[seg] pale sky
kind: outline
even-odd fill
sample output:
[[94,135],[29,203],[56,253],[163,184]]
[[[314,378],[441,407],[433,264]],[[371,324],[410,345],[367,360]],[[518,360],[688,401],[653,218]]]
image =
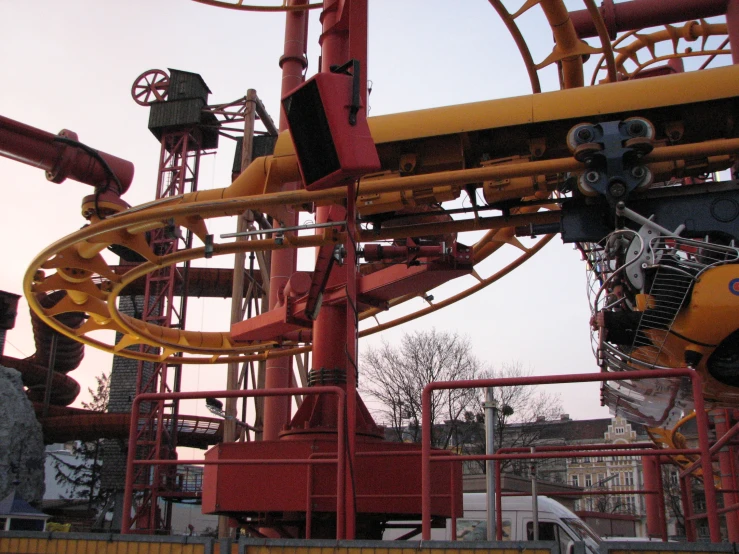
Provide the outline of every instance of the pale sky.
[[[0,54],[0,114],[55,133],[65,127],[78,133],[81,142],[134,162],[137,176],[125,198],[132,206],[154,198],[159,145],[147,129],[148,109],[135,104],[129,92],[134,79],[145,70],[173,68],[200,73],[212,91],[210,103],[223,103],[243,96],[248,88],[254,88],[276,121],[278,117],[280,71],[277,62],[282,52],[284,15],[220,10],[184,0],[137,0],[96,2],[92,0],[40,1],[0,0],[0,18],[4,23]],[[486,0],[370,0],[369,75],[373,84],[370,116],[530,93],[529,81],[516,47],[494,10]],[[393,343],[401,332],[434,327],[469,336],[477,356],[493,366],[517,361],[537,375],[594,372],[598,370],[590,348],[585,273],[579,254],[556,238],[543,251],[497,284],[445,310],[360,342],[362,349],[384,338]],[[1,158],[2,200],[0,289],[20,294],[22,277],[32,258],[42,249],[85,224],[79,213],[80,200],[93,189],[70,180],[60,185],[47,182],[42,171]],[[606,417],[608,410],[600,407],[597,384],[555,390],[561,392],[565,411],[575,418]],[[200,174],[200,189],[227,187],[235,146],[223,138],[217,155],[205,157]],[[229,300],[190,301],[187,328],[227,329]],[[536,61],[542,60],[552,49],[551,33],[538,8],[520,20]],[[27,306],[23,302],[15,330],[8,332],[5,355],[23,357],[34,352]],[[204,389],[225,388],[225,366],[205,367],[185,366],[186,387]],[[99,373],[110,370],[110,356],[88,347],[82,366],[72,374],[85,390]],[[318,48],[318,12],[311,12],[308,76],[316,72]],[[477,268],[484,278],[511,259],[513,248],[495,255]],[[544,90],[559,88],[552,69],[540,73]],[[581,0],[566,1],[571,10],[583,8]],[[226,258],[207,262],[224,267],[232,263]],[[392,312],[379,317],[383,322],[402,314]],[[443,290],[462,290],[454,281]],[[474,242],[475,237],[461,237],[462,242]],[[233,223],[216,232],[229,232]]]

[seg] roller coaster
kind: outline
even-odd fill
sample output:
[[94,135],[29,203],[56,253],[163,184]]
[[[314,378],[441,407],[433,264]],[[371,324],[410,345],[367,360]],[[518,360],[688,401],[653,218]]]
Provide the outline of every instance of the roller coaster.
[[[648,427],[658,448],[682,449],[680,428],[694,413],[696,397],[683,378],[628,378],[635,371],[691,371],[702,380],[701,410],[735,410],[739,390],[739,186],[734,178],[739,150],[739,68],[726,62],[739,59],[739,4],[732,0],[634,0],[623,2],[583,0],[584,9],[571,13],[561,0],[527,0],[512,11],[499,0],[488,0],[515,40],[531,81],[530,95],[367,118],[367,1],[363,0],[290,1],[271,7],[216,0],[195,0],[214,7],[243,11],[284,10],[286,19],[281,122],[270,152],[252,159],[225,189],[177,191],[131,208],[121,198],[131,181],[128,162],[87,148],[69,134],[47,135],[4,117],[0,122],[0,154],[45,168],[50,180],[77,179],[96,187],[81,208],[88,224],[40,252],[27,271],[22,288],[37,320],[73,341],[161,368],[138,393],[130,423],[129,468],[123,532],[154,532],[162,526],[156,503],[166,490],[167,468],[183,462],[170,450],[145,446],[160,443],[178,414],[165,415],[165,400],[204,397],[264,397],[262,441],[223,442],[207,453],[203,510],[233,518],[254,531],[269,528],[286,536],[373,538],[386,522],[421,513],[421,466],[418,446],[387,443],[357,393],[358,339],[440,310],[497,282],[539,252],[556,235],[578,247],[588,268],[593,352],[598,367],[606,374],[600,397],[613,413]],[[196,260],[252,252],[269,261],[269,288],[259,311],[215,333],[159,324],[163,311],[175,309],[171,298],[145,300],[158,306],[145,318],[122,311],[118,300],[144,279],[149,283]],[[259,391],[180,392],[169,385],[166,366],[263,362],[267,381]],[[459,468],[446,462],[433,465],[431,516],[448,517],[460,510]],[[551,28],[555,47],[545,59],[535,62],[518,23],[531,10],[541,10]],[[134,83],[133,96],[141,105],[160,106],[177,92],[166,71],[148,71]],[[321,11],[321,69],[305,81],[306,22],[312,10]],[[251,214],[252,229],[219,238],[210,230],[216,220]],[[481,277],[478,265],[512,245],[521,254],[492,276]],[[302,387],[296,389],[289,360],[310,351],[313,360]],[[427,306],[380,324],[374,317],[421,297]],[[562,90],[541,93],[540,70],[556,66]],[[442,298],[438,286],[470,274],[476,283]],[[307,248],[317,251],[313,271],[296,271],[296,251]],[[163,141],[163,155],[187,160],[189,150]],[[133,261],[127,266],[112,265],[103,254],[108,248]],[[682,468],[695,467],[695,456],[675,457]],[[584,59],[598,58],[593,75],[585,75]],[[289,395],[301,394],[300,408],[292,415]],[[116,342],[100,340],[98,331],[115,331]],[[300,214],[312,214],[316,223],[299,225]],[[468,245],[464,235],[482,231],[482,237]],[[166,245],[187,234],[185,247]]]

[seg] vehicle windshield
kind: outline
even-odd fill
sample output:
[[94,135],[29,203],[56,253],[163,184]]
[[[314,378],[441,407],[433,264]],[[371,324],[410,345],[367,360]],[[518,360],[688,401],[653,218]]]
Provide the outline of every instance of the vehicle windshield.
[[598,551],[598,545],[602,542],[598,534],[580,519],[570,518],[563,518],[563,520],[570,530],[578,537],[596,552]]

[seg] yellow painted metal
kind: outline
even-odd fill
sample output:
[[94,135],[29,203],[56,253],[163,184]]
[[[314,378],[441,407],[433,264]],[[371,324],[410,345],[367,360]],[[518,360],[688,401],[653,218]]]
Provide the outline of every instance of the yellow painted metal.
[[739,277],[739,266],[731,264],[710,269],[704,273],[694,287],[687,310],[677,318],[673,326],[673,330],[683,336],[688,337],[694,342],[710,345],[716,345],[725,337],[739,327],[739,296],[731,290],[730,283]]
[[[726,55],[730,54],[730,50],[723,49],[727,44],[722,45],[718,50],[706,50],[706,42],[709,37],[727,35],[727,27],[726,23],[709,23],[702,20],[687,22],[681,27],[667,25],[664,29],[651,33],[644,33],[633,31],[621,35],[611,46],[620,56],[614,60],[615,70],[626,78],[630,78],[651,65],[672,58],[682,58],[698,56],[713,56],[721,54]],[[672,44],[672,52],[666,55],[656,56],[656,45],[662,42],[668,42]],[[692,42],[702,37],[702,45],[697,48],[677,48],[680,39]],[[611,63],[604,55],[598,62],[593,72],[591,84],[596,84],[598,74],[604,62]],[[624,67],[627,61],[634,63],[636,67],[634,71],[630,72]],[[616,82],[609,68],[609,77],[601,82]],[[646,51],[650,58],[646,60],[639,54]]]
[[134,541],[126,541],[117,536],[115,541],[79,538],[53,538],[17,537],[0,537],[0,554],[161,554],[202,554],[206,553],[205,544],[196,543],[186,544],[175,542],[166,542],[154,539],[150,542],[138,540]]
[[[377,145],[430,137],[568,119],[582,119],[607,113],[633,113],[652,108],[695,103],[739,96],[739,66],[728,66],[696,72],[665,76],[658,80],[650,79],[627,81],[595,87],[589,87],[456,105],[374,117],[368,119],[373,139]],[[282,133],[278,139],[274,155],[278,157],[293,155],[292,141],[287,133]]]
[[[292,157],[286,156],[278,160],[263,158],[256,160],[252,180],[237,181],[232,188],[193,194],[148,205],[95,222],[44,250],[32,263],[24,279],[24,290],[30,306],[51,327],[76,340],[112,353],[149,361],[167,361],[177,352],[184,352],[190,355],[177,358],[178,363],[224,363],[240,360],[254,360],[306,351],[305,347],[273,352],[274,342],[238,346],[231,344],[227,332],[201,332],[164,329],[124,317],[115,309],[115,300],[127,284],[137,277],[164,266],[204,257],[205,248],[195,248],[167,256],[156,256],[140,235],[133,236],[129,231],[132,227],[171,220],[200,234],[208,234],[205,222],[208,218],[236,215],[249,208],[267,212],[274,208],[324,201],[342,202],[345,192],[342,187],[320,191],[297,191],[263,194],[254,192],[269,187],[272,170],[279,176],[294,178]],[[360,181],[359,194],[388,193],[466,184],[489,180],[548,175],[581,169],[581,164],[571,157],[548,160],[529,161],[438,173]],[[215,244],[213,255],[232,254],[239,251],[309,247],[339,242],[344,239],[334,231],[327,230],[321,235],[300,238],[287,233],[282,243],[272,240]],[[79,254],[79,245],[89,243],[124,244],[149,260],[123,276],[114,274],[100,254],[88,258]],[[739,138],[657,148],[644,160],[648,163],[739,152]],[[506,218],[482,218],[444,223],[444,232],[497,229],[552,221],[548,213],[518,213]],[[121,349],[92,338],[88,334],[103,329],[124,332],[123,347],[138,344],[157,346],[163,350],[159,356]],[[363,240],[429,235],[428,227],[417,225],[362,235]],[[52,309],[43,309],[36,299],[34,292],[63,289],[73,293]],[[84,311],[91,316],[79,330],[71,329],[56,321],[55,316],[66,311]],[[235,196],[235,190],[254,193],[249,196]],[[98,287],[92,278],[103,279],[103,286]],[[46,276],[46,272],[52,269],[63,271]],[[438,223],[433,232],[440,232]]]
[[[287,207],[344,202],[345,189],[341,187],[319,191],[272,192],[301,178],[289,135],[281,134],[273,156],[257,158],[229,187],[191,193],[133,208],[98,221],[45,249],[32,263],[23,284],[30,306],[46,323],[67,336],[109,352],[149,361],[168,361],[177,351],[186,353],[177,363],[218,363],[253,360],[305,351],[307,347],[285,344],[287,350],[273,353],[274,342],[254,343],[247,346],[231,344],[228,332],[207,332],[165,329],[123,316],[115,307],[116,299],[134,279],[162,267],[205,256],[204,247],[159,257],[146,242],[144,231],[173,223],[191,230],[205,242],[208,219],[237,215],[248,209],[269,213],[279,221]],[[649,108],[739,97],[739,66],[648,80],[634,81],[370,118],[373,137],[380,147],[411,140],[431,145],[447,141],[452,149],[462,148],[465,133],[562,120],[583,120],[607,113],[639,113]],[[562,173],[582,171],[583,165],[572,157],[547,159],[511,158],[509,163],[401,176],[392,173],[361,178],[358,188],[360,213],[376,213],[456,198],[464,185],[486,183],[486,199],[489,203],[549,193]],[[504,244],[519,246],[513,235],[512,226],[551,222],[555,215],[535,209],[502,217],[452,221],[434,225],[434,233],[491,230],[473,250],[477,264]],[[657,148],[643,160],[647,163],[683,163],[685,159],[728,164],[739,150],[739,139],[724,139],[701,143]],[[308,238],[286,232],[284,241],[269,240],[214,244],[213,256],[256,250],[309,247],[340,242],[344,239],[334,229]],[[110,244],[122,244],[148,260],[125,275],[115,275],[99,252]],[[361,234],[364,241],[429,235],[429,227],[422,224]],[[42,309],[33,293],[61,289],[68,291],[68,297],[52,309]],[[84,311],[90,316],[80,330],[69,329],[53,317],[66,311]],[[112,330],[125,334],[119,348],[90,336],[100,330]],[[463,159],[457,154],[440,156],[427,167],[438,168],[460,167]],[[161,348],[161,355],[147,354],[121,349],[138,343]],[[390,301],[391,307],[414,297],[403,297]],[[552,7],[551,18],[563,15]],[[377,310],[369,310],[362,318],[375,315]],[[427,310],[421,310],[411,317],[421,317]],[[413,165],[417,159],[409,154],[408,162]],[[451,299],[464,298],[466,292]]]

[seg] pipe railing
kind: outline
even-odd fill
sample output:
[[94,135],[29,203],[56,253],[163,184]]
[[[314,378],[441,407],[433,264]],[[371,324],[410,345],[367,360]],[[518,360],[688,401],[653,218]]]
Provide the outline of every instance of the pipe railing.
[[[708,420],[702,395],[703,379],[696,371],[686,368],[678,368],[667,370],[626,371],[615,373],[599,373],[579,375],[557,375],[437,382],[428,384],[424,389],[422,399],[422,539],[430,541],[431,527],[431,425],[431,396],[434,391],[439,390],[560,384],[650,379],[689,378],[692,386],[698,431],[699,448],[689,449],[675,449],[674,453],[699,455],[701,466],[711,471],[712,463],[708,434]],[[716,489],[712,479],[704,479],[704,489],[706,500],[708,522],[711,542],[721,542],[721,536],[716,501]],[[520,458],[529,459],[556,457],[572,457],[570,453],[558,452],[545,453],[536,452],[531,453],[460,456],[438,456],[432,461],[445,461],[447,457],[459,461],[474,460],[499,460]],[[659,456],[671,454],[673,449],[633,450],[630,454],[645,456]],[[601,455],[619,455],[619,450],[605,451]]]
[[[152,393],[141,394],[135,397],[131,409],[131,424],[129,434],[129,444],[126,471],[126,482],[124,496],[122,528],[120,533],[127,534],[132,533],[132,520],[131,513],[135,485],[134,467],[178,465],[236,465],[299,464],[314,465],[334,463],[337,465],[337,539],[343,539],[345,526],[345,508],[344,497],[345,483],[346,445],[343,414],[345,410],[346,394],[339,386],[317,386],[306,388],[278,388],[272,389]],[[182,460],[156,459],[136,460],[136,446],[139,433],[138,423],[141,402],[163,402],[167,400],[198,400],[208,398],[234,398],[312,395],[317,394],[334,394],[338,396],[337,409],[337,456],[332,459],[310,459],[292,460],[276,459]]]

